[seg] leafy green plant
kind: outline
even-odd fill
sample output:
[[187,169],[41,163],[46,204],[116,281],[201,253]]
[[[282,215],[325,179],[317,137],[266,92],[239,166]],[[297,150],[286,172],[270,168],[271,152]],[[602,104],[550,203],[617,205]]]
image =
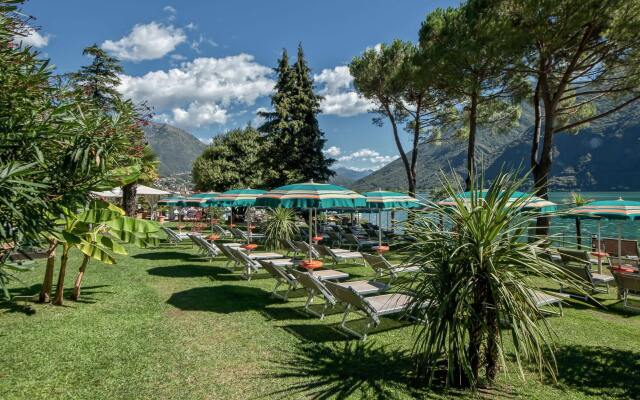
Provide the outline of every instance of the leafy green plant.
[[266,246],[271,249],[278,249],[284,241],[293,239],[298,233],[299,229],[296,223],[297,221],[295,210],[279,207],[268,211],[268,218],[264,225],[264,230],[266,238]]
[[[573,288],[578,286],[572,277],[542,255],[542,240],[531,243],[521,240],[530,224],[539,214],[522,210],[528,200],[525,196],[511,203],[509,199],[524,181],[511,174],[500,173],[490,185],[484,197],[479,196],[480,181],[472,180],[471,191],[479,194],[465,200],[456,197],[462,186],[445,180],[444,186],[447,196],[458,200],[450,208],[432,203],[429,212],[416,212],[406,227],[406,232],[417,240],[408,247],[412,256],[410,262],[424,266],[411,283],[411,288],[416,294],[416,306],[426,311],[426,317],[417,329],[417,335],[413,351],[417,361],[417,370],[431,381],[435,373],[443,367],[447,370],[447,385],[476,388],[480,379],[480,371],[484,369],[488,385],[493,383],[500,368],[506,368],[505,356],[508,348],[513,354],[521,376],[524,380],[523,364],[528,363],[541,373],[548,373],[555,379],[556,368],[549,326],[532,298],[532,290],[538,290],[536,279],[542,277]],[[512,343],[506,344],[505,335],[510,336]]]

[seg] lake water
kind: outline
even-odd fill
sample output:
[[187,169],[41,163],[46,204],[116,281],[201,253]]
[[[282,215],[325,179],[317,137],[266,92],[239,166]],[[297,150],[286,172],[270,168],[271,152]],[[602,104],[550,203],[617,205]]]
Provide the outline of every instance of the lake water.
[[[601,233],[602,237],[618,237],[618,226],[620,226],[622,231],[622,238],[640,240],[640,221],[613,221],[601,220]],[[554,218],[552,221],[551,233],[559,236],[558,240],[567,243],[565,244],[575,243],[575,222],[571,219]],[[625,200],[636,201],[640,201],[640,192],[579,192],[583,197],[591,201],[606,200],[615,200],[621,197]],[[589,238],[593,235],[597,235],[597,227],[598,223],[594,220],[582,220],[582,229],[583,243],[589,243]],[[551,192],[549,196],[549,200],[559,205],[569,203],[571,195],[570,192]],[[390,212],[383,212],[381,216],[383,227],[390,226]],[[363,219],[376,223],[376,214],[362,214]],[[406,220],[406,212],[400,211],[396,213],[396,220],[401,221]],[[425,196],[418,195],[419,198],[424,198]]]

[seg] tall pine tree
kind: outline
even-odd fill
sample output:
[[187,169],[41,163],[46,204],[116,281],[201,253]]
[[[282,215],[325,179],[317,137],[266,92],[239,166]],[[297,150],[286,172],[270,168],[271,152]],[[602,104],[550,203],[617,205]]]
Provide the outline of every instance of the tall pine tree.
[[[79,71],[69,75],[70,80],[74,85],[79,96],[88,100],[92,104],[107,113],[115,112],[119,104],[123,102],[117,87],[120,83],[119,75],[124,71],[118,59],[111,56],[97,45],[93,44],[83,50],[83,55],[92,57],[92,62],[88,65],[81,67]],[[157,163],[155,156],[145,140],[141,125],[146,123],[146,105],[135,106],[131,123],[135,125],[138,129],[132,129],[129,137],[130,145],[130,164],[139,164],[144,172],[141,179],[145,180],[156,175]],[[136,209],[137,181],[122,186],[122,206],[128,216],[135,216]]]
[[326,141],[317,121],[317,115],[320,111],[321,97],[315,94],[310,70],[304,58],[303,47],[299,45],[296,63],[292,67],[289,63],[288,55],[285,49],[278,62],[276,92],[272,97],[273,112],[261,114],[268,120],[258,129],[264,134],[267,150],[265,164],[271,173],[267,180],[270,186],[278,186],[290,183],[313,180],[321,182],[326,180],[334,174],[329,168],[334,160],[325,158],[322,149]]

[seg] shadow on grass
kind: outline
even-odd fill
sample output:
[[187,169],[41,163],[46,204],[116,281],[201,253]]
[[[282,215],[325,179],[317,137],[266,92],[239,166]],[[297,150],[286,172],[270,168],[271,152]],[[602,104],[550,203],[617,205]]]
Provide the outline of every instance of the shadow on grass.
[[630,350],[617,350],[600,346],[563,346],[556,352],[559,374],[559,382],[585,394],[590,396],[625,399],[631,398],[640,399],[640,380],[637,375],[640,370],[640,349]]
[[[319,324],[295,324],[284,326],[283,329],[303,341],[312,342],[331,342],[349,340],[355,338],[349,335],[340,329],[340,323],[328,324],[324,323],[317,318],[309,316],[308,318],[316,318]],[[381,332],[397,329],[410,325],[408,321],[403,321],[387,318],[383,318],[382,323],[378,326],[369,330],[368,334],[372,337]],[[363,331],[366,322],[364,318],[357,320],[349,320],[347,326],[358,331]],[[341,314],[344,310],[341,308],[336,308],[327,312],[326,315]],[[301,307],[298,311],[302,314],[304,311]]]
[[415,381],[412,377],[412,361],[408,353],[398,350],[391,350],[385,346],[375,346],[374,343],[347,342],[338,344],[322,344],[314,343],[298,345],[293,352],[283,351],[277,353],[282,355],[282,359],[271,360],[275,373],[268,375],[272,379],[281,379],[289,382],[282,389],[270,394],[274,397],[283,398],[345,399],[350,398],[377,399],[392,399],[409,396],[417,397],[423,393],[422,388],[415,386]]
[[[12,301],[0,300],[0,310],[4,310],[9,313],[23,313],[27,315],[33,315],[37,311],[30,305],[37,304],[39,292],[42,286],[41,284],[35,284],[28,287],[13,288],[9,290],[10,294],[13,299]],[[64,293],[65,305],[77,303],[85,303],[92,304],[97,302],[93,296],[102,293],[115,293],[111,291],[101,290],[96,290],[106,287],[110,285],[95,285],[83,287],[81,293],[81,298],[76,301],[70,300],[72,288],[65,288]]]
[[280,302],[276,299],[272,299],[267,292],[261,289],[252,287],[229,285],[222,285],[213,287],[202,287],[190,289],[181,292],[175,293],[167,300],[167,303],[185,311],[207,311],[224,314],[254,310],[262,310],[265,306]]
[[153,251],[137,254],[130,257],[135,259],[154,260],[188,260],[201,258],[197,254],[193,254],[185,252],[175,251]]
[[228,269],[212,265],[172,265],[172,266],[148,268],[147,273],[151,275],[165,277],[182,278],[211,277],[215,280],[238,280],[242,278],[237,274],[235,275]]

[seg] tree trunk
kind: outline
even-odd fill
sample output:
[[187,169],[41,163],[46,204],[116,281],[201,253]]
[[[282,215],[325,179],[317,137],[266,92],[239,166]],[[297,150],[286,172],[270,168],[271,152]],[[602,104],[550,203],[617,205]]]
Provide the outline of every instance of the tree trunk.
[[56,288],[56,292],[55,297],[52,304],[61,306],[63,305],[64,291],[64,282],[66,270],[66,267],[68,259],[68,254],[70,249],[67,245],[63,245],[63,252],[61,257],[59,274]]
[[477,119],[478,97],[477,93],[472,93],[471,100],[469,118],[469,135],[468,139],[467,162],[467,177],[465,181],[466,190],[470,190],[471,186],[471,180],[475,178],[475,148],[477,128]]
[[420,134],[421,123],[420,120],[422,110],[421,103],[421,97],[418,97],[416,103],[416,107],[413,130],[413,138],[411,158],[410,167],[410,174],[409,189],[408,194],[413,197],[416,197],[417,175],[416,168],[418,156],[418,149]]
[[[553,139],[555,123],[555,106],[549,95],[548,91],[542,91],[542,98],[545,111],[543,133],[543,145],[539,160],[533,170],[534,184],[535,195],[548,200],[548,181],[551,170],[553,158]],[[537,220],[537,231],[539,235],[548,235],[550,222],[550,217],[539,217]]]
[[575,219],[576,237],[577,245],[578,249],[580,249],[582,244],[581,227],[581,220],[578,218]]
[[75,280],[71,298],[75,301],[79,301],[82,282],[90,257],[85,255],[82,262]]
[[482,282],[477,282],[474,291],[473,314],[469,329],[469,342],[467,351],[471,376],[468,377],[469,380],[468,385],[475,387],[478,381],[481,362],[481,349],[483,337],[482,327],[486,318],[486,291]]
[[485,352],[486,378],[489,385],[493,384],[499,370],[499,355],[498,351],[499,329],[498,312],[492,295],[486,310],[487,324],[487,342]]
[[56,240],[50,240],[48,249],[47,254],[48,255],[43,283],[39,295],[39,303],[46,303],[50,302],[51,291],[52,287],[53,276],[55,265],[55,251],[58,244]]
[[385,107],[386,114],[389,119],[391,124],[395,142],[404,166],[407,177],[408,184],[409,190],[415,192],[415,179],[412,177],[410,164],[403,147],[399,136],[397,124],[394,116],[389,107]]
[[132,217],[136,217],[136,205],[137,183],[130,183],[122,187],[122,197],[123,195],[122,204],[123,208],[127,216]]

